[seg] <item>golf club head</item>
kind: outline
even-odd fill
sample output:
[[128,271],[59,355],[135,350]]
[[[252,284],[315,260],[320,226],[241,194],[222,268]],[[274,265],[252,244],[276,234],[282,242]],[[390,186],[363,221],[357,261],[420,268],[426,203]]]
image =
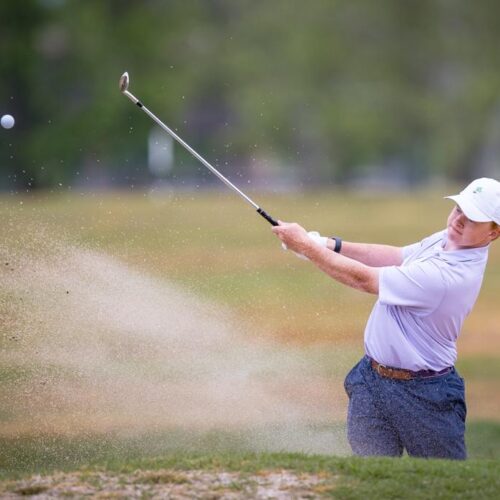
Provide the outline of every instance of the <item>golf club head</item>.
[[119,83],[119,88],[122,93],[128,90],[129,84],[129,77],[128,72],[124,72],[120,78]]

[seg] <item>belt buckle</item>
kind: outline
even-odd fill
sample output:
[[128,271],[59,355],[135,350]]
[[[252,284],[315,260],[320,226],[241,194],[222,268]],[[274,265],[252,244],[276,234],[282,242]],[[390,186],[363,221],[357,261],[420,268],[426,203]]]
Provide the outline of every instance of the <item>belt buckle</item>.
[[403,369],[399,370],[387,366],[380,363],[376,362],[375,366],[375,370],[381,377],[399,380],[410,380],[413,378],[409,371]]

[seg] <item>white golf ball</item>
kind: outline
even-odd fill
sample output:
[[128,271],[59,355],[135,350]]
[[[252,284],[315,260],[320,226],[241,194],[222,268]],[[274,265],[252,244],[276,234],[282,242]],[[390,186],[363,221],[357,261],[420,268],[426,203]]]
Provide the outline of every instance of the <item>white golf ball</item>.
[[15,120],[13,116],[8,114],[4,115],[3,115],[0,120],[1,126],[5,129],[10,129],[14,126],[15,122]]

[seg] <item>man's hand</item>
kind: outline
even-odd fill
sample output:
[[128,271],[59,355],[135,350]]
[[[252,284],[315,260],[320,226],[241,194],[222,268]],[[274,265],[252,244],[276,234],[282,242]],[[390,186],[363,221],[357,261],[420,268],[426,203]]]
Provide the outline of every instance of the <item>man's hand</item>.
[[316,231],[310,231],[309,230],[308,235],[313,241],[321,246],[326,247],[328,247],[327,242],[328,242],[328,238],[320,235],[320,233]]
[[303,254],[304,250],[313,242],[325,247],[327,246],[327,238],[321,236],[317,231],[312,231],[308,233],[299,225],[295,223],[287,223],[279,221],[279,226],[274,226],[273,231],[282,241],[282,245],[285,250],[290,249],[300,258],[307,259]]
[[379,290],[379,273],[378,269],[357,261],[349,257],[331,251],[325,252],[317,247],[318,242],[322,247],[327,248],[328,238],[322,237],[317,233],[307,233],[305,229],[298,224],[278,221],[279,225],[272,228],[273,233],[281,240],[283,245],[297,254],[302,258],[310,259],[318,268],[334,279],[343,284],[362,291],[374,294],[378,294]]

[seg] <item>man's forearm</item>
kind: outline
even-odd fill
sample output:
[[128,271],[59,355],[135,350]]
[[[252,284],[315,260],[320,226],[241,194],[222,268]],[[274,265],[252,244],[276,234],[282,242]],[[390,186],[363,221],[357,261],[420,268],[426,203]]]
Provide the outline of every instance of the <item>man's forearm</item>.
[[375,268],[343,255],[332,252],[328,249],[315,243],[311,243],[305,250],[303,254],[320,269],[335,280],[345,285],[349,286],[358,290],[374,294],[378,294],[379,286],[379,271]]
[[[394,265],[401,265],[403,260],[402,248],[394,246],[374,244],[358,243],[343,241],[340,254],[372,267],[380,267]],[[329,239],[327,244],[329,249],[333,251],[335,244],[335,240]]]

